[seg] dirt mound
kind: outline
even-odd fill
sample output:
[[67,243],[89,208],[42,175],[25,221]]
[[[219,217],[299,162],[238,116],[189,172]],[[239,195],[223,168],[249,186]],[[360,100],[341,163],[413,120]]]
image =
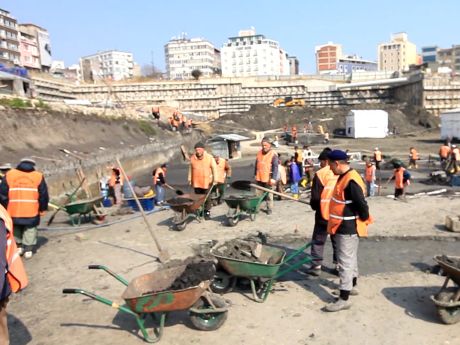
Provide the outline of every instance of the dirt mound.
[[199,285],[200,283],[204,281],[213,279],[216,271],[214,263],[210,261],[203,261],[199,262],[189,263],[186,267],[185,271],[178,277],[175,280],[172,284],[167,290],[180,290]]
[[243,261],[256,262],[262,262],[258,257],[256,247],[261,245],[256,242],[244,241],[236,239],[235,240],[231,240],[218,247],[213,252],[218,255],[223,257],[230,258]]

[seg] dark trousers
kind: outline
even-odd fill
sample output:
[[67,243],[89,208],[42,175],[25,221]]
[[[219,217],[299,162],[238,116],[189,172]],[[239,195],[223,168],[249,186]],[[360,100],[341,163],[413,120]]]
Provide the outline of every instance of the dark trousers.
[[[313,265],[321,265],[323,260],[324,247],[328,236],[327,229],[327,223],[323,224],[316,222],[315,223],[312,238],[311,255],[314,259],[313,260]],[[335,235],[330,236],[333,249],[333,263],[337,263]]]
[[[194,190],[195,194],[204,195],[208,194],[209,189],[199,188],[194,188]],[[206,201],[205,200],[204,208],[207,212],[208,211],[210,210],[212,206],[211,198],[209,195]]]
[[395,192],[394,195],[396,199],[398,197],[404,195],[404,188],[395,188]]

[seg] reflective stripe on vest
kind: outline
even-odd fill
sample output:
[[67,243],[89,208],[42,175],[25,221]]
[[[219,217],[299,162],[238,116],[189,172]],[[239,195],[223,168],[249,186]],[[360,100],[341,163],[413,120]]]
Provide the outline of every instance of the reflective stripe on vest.
[[36,217],[39,213],[39,204],[38,199],[39,197],[38,188],[43,178],[42,173],[35,171],[25,172],[15,169],[11,169],[6,175],[6,180],[9,187],[8,198],[8,204],[7,211],[12,218],[29,218]]
[[356,222],[356,231],[360,237],[367,237],[367,225],[370,221],[362,221],[356,216],[344,216],[344,212],[346,205],[353,202],[345,199],[345,190],[351,180],[355,181],[360,186],[363,191],[363,194],[366,195],[366,188],[360,175],[354,170],[349,170],[341,179],[337,181],[331,201],[329,205],[329,217],[327,231],[331,234],[335,234],[343,221],[352,220]]
[[191,166],[191,171],[192,187],[197,188],[208,189],[211,183],[212,179],[212,161],[213,157],[204,151],[202,159],[197,159],[196,155],[192,155],[190,160]]
[[263,154],[262,150],[260,150],[257,155],[256,174],[256,181],[262,182],[264,183],[268,183],[270,182],[271,166],[274,153],[275,154],[273,150],[271,150],[265,154]]
[[215,182],[220,183],[224,183],[225,181],[226,174],[225,167],[226,163],[224,159],[219,159],[219,163],[216,162],[216,177]]
[[13,224],[11,218],[3,206],[0,205],[0,217],[4,222],[7,232],[6,236],[7,240],[6,251],[5,256],[6,254],[7,264],[6,275],[11,288],[13,292],[17,292],[24,288],[28,285],[28,280],[23,263],[18,253],[17,248],[16,242],[15,242],[12,229],[13,229]]
[[329,218],[329,205],[331,198],[333,194],[334,188],[338,178],[338,176],[333,173],[329,165],[327,165],[316,172],[317,177],[323,186],[323,190],[320,197],[320,207],[321,215],[323,219],[328,220]]

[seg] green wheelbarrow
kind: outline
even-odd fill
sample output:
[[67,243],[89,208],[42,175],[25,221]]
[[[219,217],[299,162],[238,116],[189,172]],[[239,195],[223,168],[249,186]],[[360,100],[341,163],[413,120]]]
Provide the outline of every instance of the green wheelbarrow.
[[102,202],[103,198],[102,196],[95,198],[75,201],[67,204],[61,208],[69,215],[70,221],[72,225],[80,225],[83,218],[86,221],[91,220],[91,215],[97,205],[98,205]]
[[[199,285],[180,290],[159,291],[168,287],[186,270],[186,264],[142,275],[129,282],[103,265],[89,265],[88,269],[102,269],[127,287],[121,297],[126,303],[122,305],[115,302],[82,289],[70,288],[63,289],[63,294],[82,294],[127,314],[134,316],[145,341],[151,343],[157,342],[161,339],[167,313],[174,311],[188,310],[191,322],[198,330],[209,331],[217,329],[226,321],[228,309],[225,301],[221,297],[209,292],[210,280],[202,281]],[[148,316],[158,323],[157,327],[153,327],[153,331],[148,331],[145,324]]]
[[[309,255],[303,252],[310,247],[312,243],[310,242],[297,249],[291,254],[287,256],[285,250],[273,246],[257,244],[260,248],[260,253],[257,261],[252,260],[242,260],[222,255],[218,250],[226,245],[225,243],[220,246],[211,249],[211,254],[218,260],[218,269],[211,285],[212,292],[221,293],[230,292],[235,287],[237,278],[245,278],[249,280],[254,301],[262,303],[266,300],[273,286],[277,279],[290,272],[296,270],[305,264],[311,263],[314,259]],[[244,242],[251,243],[248,241],[241,241]],[[303,257],[299,258],[301,254]]]
[[266,191],[259,196],[252,194],[243,194],[235,196],[233,195],[224,198],[225,203],[228,205],[229,209],[226,215],[228,225],[234,227],[239,221],[242,215],[248,215],[253,222],[255,220],[261,204],[268,194]]

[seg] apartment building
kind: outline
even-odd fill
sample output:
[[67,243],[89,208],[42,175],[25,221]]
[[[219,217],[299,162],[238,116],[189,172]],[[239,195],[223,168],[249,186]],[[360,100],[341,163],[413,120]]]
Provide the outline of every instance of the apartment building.
[[[40,69],[45,72],[49,72],[52,64],[52,60],[51,43],[49,34],[47,30],[35,24],[28,23],[19,25],[19,30],[21,33],[21,35],[27,35],[27,37],[33,37],[36,41],[39,55],[40,65]],[[33,46],[33,42],[31,46],[31,50]]]
[[427,46],[422,48],[421,47],[422,63],[433,63],[437,61],[437,57],[438,47],[436,46]]
[[297,58],[297,57],[292,56],[288,56],[289,67],[290,73],[288,74],[293,75],[298,75],[299,73],[299,61]]
[[117,81],[134,77],[133,76],[134,61],[132,53],[125,52],[114,50],[99,52],[92,55],[80,58],[80,68],[83,81],[88,82],[93,82],[99,80],[112,80]]
[[386,71],[405,71],[409,70],[409,66],[417,63],[416,45],[408,40],[408,36],[407,33],[402,32],[391,35],[391,41],[388,43],[383,43],[378,46],[378,62],[379,70]]
[[21,30],[21,26],[19,24],[19,43],[20,61],[20,65],[30,70],[37,70],[37,71],[41,70],[40,57],[38,42],[37,37],[30,34],[25,30]]
[[290,67],[287,53],[281,48],[278,42],[267,38],[264,35],[256,34],[256,29],[252,28],[248,30],[241,30],[237,37],[230,37],[222,48],[222,75],[228,77],[253,76],[262,76],[266,75],[275,76],[286,76],[290,74]]
[[316,69],[318,74],[329,74],[337,72],[337,65],[338,61],[342,56],[342,45],[333,43],[329,41],[327,44],[321,45],[315,47],[316,63]]
[[177,38],[174,37],[164,46],[165,54],[166,69],[169,79],[177,79],[181,80],[188,79],[192,79],[192,70],[200,70],[203,76],[210,76],[216,74],[221,74],[221,68],[220,51],[214,47],[214,45],[208,41],[201,38],[196,38],[188,39],[184,34]]
[[349,56],[343,56],[338,59],[337,64],[337,73],[340,74],[347,74],[345,75],[351,74],[355,72],[362,72],[377,71],[378,67],[377,63],[372,61],[363,59],[361,57],[354,55]]
[[19,36],[17,26],[17,20],[11,16],[10,12],[0,8],[0,63],[11,67],[14,65],[20,65],[19,40]]

